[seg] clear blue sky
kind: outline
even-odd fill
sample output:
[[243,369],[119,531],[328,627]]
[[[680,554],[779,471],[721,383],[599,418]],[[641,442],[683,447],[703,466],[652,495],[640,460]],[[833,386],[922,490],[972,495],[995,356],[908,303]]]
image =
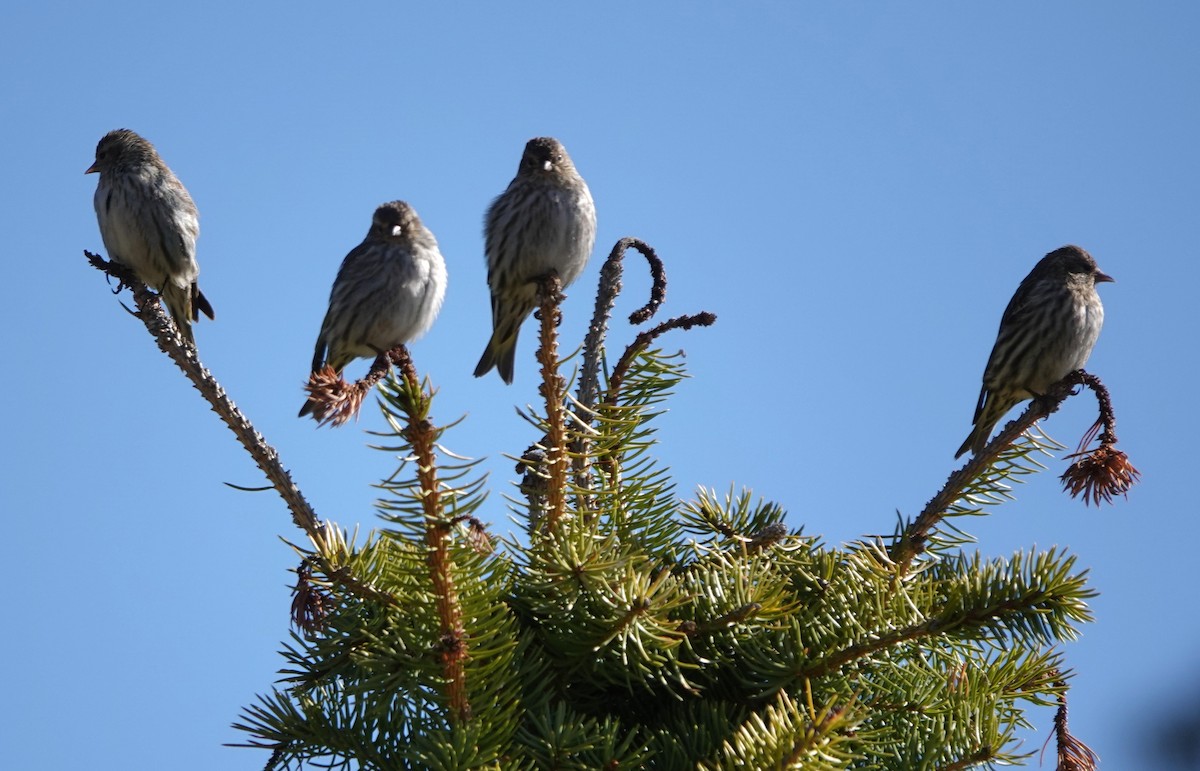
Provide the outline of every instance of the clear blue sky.
[[[490,328],[480,226],[485,206],[509,181],[528,137],[553,134],[566,144],[597,200],[601,258],[619,236],[638,235],[659,249],[670,277],[666,315],[713,310],[718,326],[666,338],[665,348],[686,348],[690,373],[662,421],[658,456],[673,469],[682,497],[698,486],[744,485],[786,507],[790,524],[835,543],[892,529],[896,510],[914,515],[955,467],[1001,312],[1018,283],[1041,255],[1067,242],[1083,245],[1118,282],[1101,286],[1108,321],[1089,365],[1113,390],[1123,445],[1144,481],[1114,507],[1089,508],[1058,493],[1059,459],[990,517],[965,523],[988,556],[1034,545],[1069,547],[1091,571],[1097,621],[1064,651],[1074,671],[1072,727],[1112,769],[1136,768],[1157,717],[1200,690],[1195,555],[1196,354],[1200,5],[1177,3],[876,4],[856,3],[354,4],[113,2],[23,3],[0,12],[0,133],[10,154],[2,184],[8,270],[3,395],[7,410],[2,494],[9,589],[1,636],[0,758],[11,769],[261,769],[266,754],[221,746],[246,738],[228,726],[277,677],[296,557],[280,538],[299,538],[277,496],[233,491],[222,482],[258,486],[263,479],[227,432],[80,255],[103,249],[91,204],[96,177],[83,175],[104,132],[126,126],[149,137],[190,190],[201,212],[201,284],[218,314],[196,330],[202,358],[281,455],[320,514],[345,526],[374,526],[372,482],[393,470],[394,460],[365,446],[382,419],[369,407],[358,424],[331,432],[294,416],[331,283],[343,255],[364,236],[376,204],[399,197],[411,203],[439,239],[451,275],[446,303],[434,330],[411,348],[418,366],[439,387],[435,418],[467,418],[445,441],[457,453],[486,457],[495,491],[483,513],[499,530],[512,530],[502,497],[514,475],[503,453],[521,452],[533,437],[513,409],[536,399],[530,327],[522,334],[515,385],[470,376]],[[601,259],[595,258],[565,304],[564,340],[580,340]],[[1044,427],[1072,447],[1095,413],[1091,396],[1074,399]],[[642,301],[648,284],[636,267],[627,273],[626,313]],[[1047,712],[1027,748],[1039,747],[1050,727]]]

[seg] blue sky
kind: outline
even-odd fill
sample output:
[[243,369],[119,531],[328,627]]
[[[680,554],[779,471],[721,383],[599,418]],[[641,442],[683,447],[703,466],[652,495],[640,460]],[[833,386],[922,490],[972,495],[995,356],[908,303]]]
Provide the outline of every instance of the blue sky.
[[[1096,620],[1065,653],[1074,671],[1071,726],[1113,768],[1136,768],[1159,716],[1200,689],[1193,546],[1200,538],[1193,494],[1197,309],[1199,7],[1187,3],[897,4],[835,3],[383,5],[111,3],[30,3],[0,11],[0,132],[12,153],[2,184],[9,260],[3,395],[8,408],[2,495],[11,592],[0,641],[7,697],[0,704],[0,747],[13,769],[261,768],[265,754],[221,746],[245,738],[228,726],[277,676],[295,558],[282,539],[299,537],[278,497],[229,489],[263,483],[253,464],[80,254],[103,249],[91,204],[96,177],[83,175],[104,132],[127,126],[150,138],[190,190],[201,212],[200,281],[218,316],[196,329],[201,357],[280,454],[320,514],[345,526],[374,526],[371,483],[392,471],[394,460],[365,446],[382,419],[369,407],[358,424],[331,432],[294,416],[331,283],[342,258],[364,235],[376,204],[405,198],[439,239],[450,273],[447,300],[434,330],[411,348],[418,367],[437,384],[436,419],[467,419],[444,440],[453,451],[487,459],[494,491],[483,514],[500,530],[511,529],[502,496],[531,433],[513,409],[536,399],[531,327],[524,328],[514,386],[470,376],[490,329],[480,228],[485,206],[510,181],[526,139],[547,134],[563,140],[597,200],[599,257],[626,234],[648,240],[667,262],[669,315],[713,310],[717,326],[665,338],[663,347],[685,349],[690,373],[661,422],[659,454],[686,497],[698,486],[745,486],[785,507],[790,525],[835,543],[892,529],[896,510],[914,515],[954,468],[1003,306],[1037,258],[1066,242],[1082,244],[1118,282],[1101,286],[1108,322],[1088,367],[1112,388],[1122,444],[1144,481],[1114,507],[1089,508],[1058,493],[1059,459],[990,517],[964,523],[988,556],[1028,547],[1067,546],[1091,572]],[[565,305],[564,346],[583,337],[600,260],[595,257]],[[1044,426],[1072,447],[1095,414],[1092,397],[1079,397]],[[649,282],[632,266],[619,312],[641,304]],[[1036,750],[1049,732],[1049,712],[1026,747]]]

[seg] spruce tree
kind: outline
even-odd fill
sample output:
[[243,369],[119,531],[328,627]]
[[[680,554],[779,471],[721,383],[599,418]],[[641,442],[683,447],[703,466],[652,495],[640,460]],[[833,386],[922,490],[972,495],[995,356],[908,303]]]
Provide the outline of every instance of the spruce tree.
[[401,458],[395,472],[379,482],[378,527],[359,543],[352,526],[319,519],[277,457],[203,366],[144,284],[93,254],[88,259],[133,289],[138,317],[229,426],[288,506],[300,531],[293,622],[278,686],[247,706],[235,724],[249,746],[267,750],[266,769],[959,769],[1024,763],[1014,739],[1034,705],[1058,705],[1054,725],[1060,770],[1094,768],[1096,758],[1066,730],[1069,669],[1062,648],[1090,618],[1086,573],[1065,549],[1023,550],[1002,558],[982,558],[958,524],[1009,500],[1011,484],[1044,469],[1037,458],[1057,446],[1034,427],[1081,384],[1098,394],[1101,417],[1082,447],[1099,433],[1099,449],[1079,454],[1063,478],[1068,491],[1098,504],[1126,491],[1138,474],[1116,446],[1112,407],[1099,380],[1079,370],[1037,400],[948,481],[916,518],[895,522],[892,533],[833,547],[786,524],[786,511],[746,490],[701,490],[681,500],[668,471],[653,455],[656,416],[686,375],[682,361],[657,347],[659,337],[716,321],[709,312],[677,317],[642,332],[611,361],[605,343],[625,254],[631,247],[646,257],[655,281],[652,297],[630,321],[646,324],[664,301],[666,274],[653,249],[637,239],[622,239],[604,264],[592,322],[571,384],[558,351],[559,292],[555,276],[542,282],[538,358],[542,383],[540,409],[511,443],[522,483],[511,507],[526,526],[520,537],[498,537],[476,516],[489,490],[475,463],[453,453],[454,427],[438,424],[432,379],[422,379],[403,347],[383,355],[357,385],[314,376],[309,391],[323,406],[316,418],[338,425],[356,413],[375,388],[386,427],[375,436],[377,449]]

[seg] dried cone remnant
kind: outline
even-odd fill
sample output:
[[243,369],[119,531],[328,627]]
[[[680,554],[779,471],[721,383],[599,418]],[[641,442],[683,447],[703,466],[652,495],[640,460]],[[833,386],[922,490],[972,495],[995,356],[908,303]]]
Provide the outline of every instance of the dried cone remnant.
[[331,367],[327,366],[320,370],[312,372],[304,388],[308,396],[309,413],[321,425],[329,424],[335,427],[342,425],[358,414],[366,394],[367,390],[348,383]]
[[311,414],[319,424],[339,427],[357,416],[366,397],[378,382],[384,378],[393,362],[402,362],[408,359],[407,351],[401,346],[377,357],[367,374],[361,379],[352,384],[347,383],[332,367],[327,366],[312,373],[304,387],[308,395],[305,414]]
[[1061,476],[1064,489],[1073,497],[1082,497],[1085,503],[1098,505],[1102,502],[1111,503],[1114,496],[1127,494],[1129,490],[1140,479],[1140,473],[1132,464],[1125,453],[1115,447],[1115,443],[1102,442],[1100,447],[1088,453],[1072,455],[1076,459]]
[[322,629],[332,603],[332,599],[311,582],[312,568],[306,559],[297,569],[298,580],[295,587],[291,611],[292,622],[298,628],[309,634],[317,633]]
[[482,555],[489,555],[493,553],[494,549],[492,538],[484,523],[475,517],[467,517],[468,530],[467,535],[467,542],[476,552]]
[[[1065,692],[1059,698],[1059,706],[1054,721],[1054,732],[1057,742],[1057,764],[1056,771],[1096,771],[1099,764],[1099,758],[1093,750],[1069,732],[1067,722],[1067,702]],[[1058,686],[1065,686],[1064,682],[1058,681]]]

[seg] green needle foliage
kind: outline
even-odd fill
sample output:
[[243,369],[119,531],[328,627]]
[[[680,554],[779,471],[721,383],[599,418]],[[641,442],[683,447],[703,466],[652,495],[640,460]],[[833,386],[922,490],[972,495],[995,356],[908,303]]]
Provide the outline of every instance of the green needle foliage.
[[[296,629],[282,651],[285,663],[277,687],[246,708],[237,724],[251,746],[270,750],[267,769],[958,769],[1023,763],[1016,739],[1032,706],[1058,705],[1059,769],[1093,768],[1095,756],[1065,731],[1067,674],[1062,647],[1091,619],[1086,574],[1063,549],[1027,550],[993,559],[965,549],[971,537],[950,523],[985,514],[1011,497],[1009,485],[1038,471],[1049,440],[1024,430],[1058,405],[1041,399],[954,476],[916,519],[899,523],[893,535],[832,547],[787,526],[785,511],[746,492],[701,490],[691,500],[680,499],[667,469],[654,458],[655,418],[686,375],[681,360],[652,346],[658,335],[714,321],[710,314],[680,317],[639,335],[610,369],[602,346],[626,248],[645,253],[659,282],[663,271],[649,246],[625,238],[605,264],[597,315],[584,346],[577,397],[557,370],[557,279],[543,285],[539,359],[543,381],[540,414],[527,415],[536,440],[519,462],[522,497],[512,507],[528,527],[521,539],[496,540],[477,517],[487,485],[474,464],[442,448],[452,431],[434,423],[433,388],[419,379],[403,351],[381,362],[398,364],[379,386],[386,426],[376,447],[399,458],[397,471],[378,484],[380,528],[362,540],[315,516],[272,461],[273,449],[245,442],[306,532],[293,611]],[[154,299],[134,286],[140,314],[165,350],[181,343]],[[1135,478],[1109,430],[1104,462]],[[227,416],[232,405],[210,400],[240,437],[254,433]],[[191,355],[183,368],[200,385],[208,375]],[[662,299],[657,283],[654,300],[639,313],[645,322]],[[1074,482],[1095,494],[1095,478]]]

